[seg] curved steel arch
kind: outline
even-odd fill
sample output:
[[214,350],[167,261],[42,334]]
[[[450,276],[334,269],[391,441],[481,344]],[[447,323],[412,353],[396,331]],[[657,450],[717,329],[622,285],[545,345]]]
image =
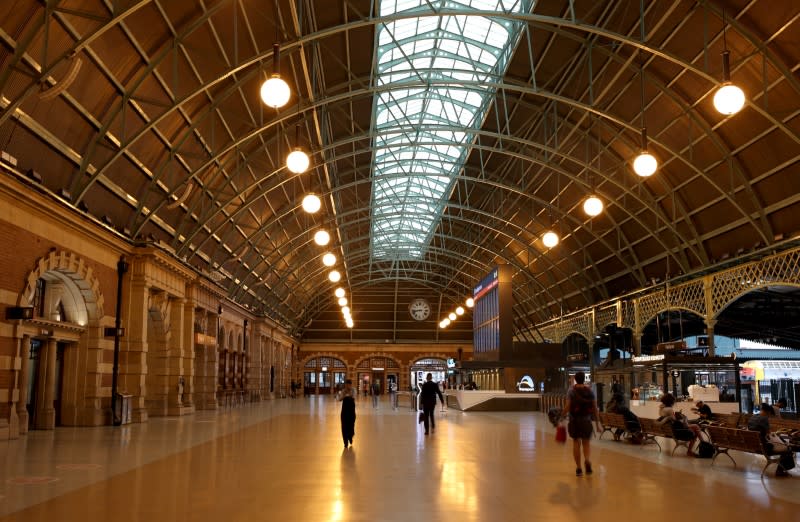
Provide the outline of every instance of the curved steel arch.
[[[710,185],[714,187],[728,202],[731,206],[737,209],[742,217],[757,231],[764,241],[770,241],[766,233],[756,222],[752,217],[752,213],[746,211],[731,193],[722,189],[717,181],[708,176],[696,166],[689,162],[677,151],[673,151],[663,143],[656,140],[650,140],[663,149],[671,152],[671,157],[679,160],[697,175],[701,177]],[[634,132],[639,132],[634,126],[605,113],[601,113],[589,106],[576,101],[555,94],[545,95],[542,92],[526,88],[518,88],[506,86],[505,89],[535,96],[540,96],[564,103],[567,105],[600,115],[622,127]],[[255,138],[262,132],[266,131],[278,123],[294,117],[287,116],[251,132],[228,145],[211,159],[207,161],[194,172],[200,172],[218,162],[220,157],[233,151],[238,150],[241,145]],[[314,109],[325,105],[327,100],[317,101],[313,106]],[[353,95],[348,94],[337,98],[345,101]],[[668,223],[666,216],[662,216],[663,222]],[[513,141],[508,137],[504,136],[505,141]],[[578,164],[582,162],[569,157]],[[529,142],[529,146],[535,146],[533,142]],[[752,186],[748,190],[752,195]],[[478,147],[473,143],[472,148]],[[368,89],[371,93],[374,89]],[[305,110],[311,110],[311,106]],[[702,255],[697,257],[704,259]],[[743,186],[747,186],[746,182]],[[141,225],[136,229],[140,229]]]
[[[535,195],[525,193],[524,187],[516,188],[498,183],[486,178],[475,178],[460,176],[455,179],[481,184],[485,184],[524,196],[539,203],[544,207],[553,208],[552,204],[548,201],[538,199]],[[244,189],[250,194],[251,198],[249,202],[242,203],[226,220],[233,222],[236,215],[243,213],[267,193],[255,190],[262,184],[258,182]],[[510,155],[524,161],[529,161],[556,170],[553,165],[541,162],[536,158],[513,151],[504,150],[499,153]],[[195,228],[195,232],[187,235],[182,245],[175,245],[176,250],[180,253],[186,253],[187,245],[191,244],[192,238],[199,232],[200,228]],[[214,214],[205,216],[200,222],[201,227],[226,208],[229,203],[221,202],[219,206],[212,209]],[[556,155],[561,154],[555,149],[543,147],[534,142],[520,140],[512,138],[505,141],[518,141],[527,146],[543,148]],[[557,213],[562,214],[561,219],[573,222],[577,227],[583,223],[566,212],[554,207]],[[204,241],[194,246],[195,252],[201,249],[204,243],[219,233],[224,223],[211,231]],[[663,215],[659,217],[664,221],[666,226],[689,247],[690,241],[686,238],[682,238],[678,231],[669,224],[667,217]],[[577,174],[559,170],[560,174],[579,184],[586,185],[585,181],[580,179]],[[635,214],[620,206],[636,223],[647,229],[648,224],[644,222]],[[337,186],[332,192],[343,190],[362,183],[370,183],[370,179],[364,179],[351,184]],[[665,252],[673,255],[669,246],[660,238],[656,238],[661,244]],[[568,158],[587,169],[594,169],[594,167],[574,158]],[[486,135],[492,137],[501,137],[497,134],[484,131],[475,131],[479,135]],[[652,210],[652,203],[641,200],[642,208]],[[276,222],[287,216],[288,212],[273,218],[272,222]],[[492,147],[486,147],[475,145],[475,149],[496,150]],[[632,199],[639,200],[639,195],[631,191],[629,193]],[[624,185],[611,179],[609,182],[624,189]],[[343,142],[336,142],[329,148],[339,148]],[[362,137],[354,137],[344,141],[359,141]],[[295,178],[286,178],[278,186],[288,182]],[[235,195],[228,201],[240,200]],[[329,161],[336,161],[342,158],[337,156]],[[688,268],[675,259],[684,270]],[[596,241],[602,239],[592,233]],[[633,243],[629,243],[629,248],[633,247]],[[238,251],[238,245],[232,251]],[[615,249],[608,247],[611,252]],[[271,189],[278,188],[274,185]],[[257,231],[263,231],[263,227]],[[329,194],[325,191],[323,195]],[[699,260],[703,258],[698,255]],[[251,236],[246,241],[250,241]]]
[[[581,30],[627,44],[660,57],[678,65],[688,71],[692,72],[716,85],[717,81],[713,78],[676,57],[633,39],[596,27],[557,18],[538,15],[499,15],[495,12],[494,18],[508,18],[534,22],[539,21],[545,24],[540,28],[552,31],[552,27],[565,27]],[[310,34],[295,41],[284,44],[284,50],[308,44],[317,39],[322,39],[339,32],[344,32],[363,25],[370,25],[384,23],[390,19],[416,18],[420,15],[406,15],[372,19],[367,22],[362,21],[345,24],[336,27],[333,31],[329,29]],[[175,104],[171,109],[155,119],[151,120],[151,125],[156,123],[167,114],[195,96],[201,94],[211,87],[244,69],[255,64],[260,63],[270,54],[265,52],[243,62],[224,74],[203,85],[194,92],[184,97],[180,102]],[[166,57],[166,53],[162,53],[157,59],[152,60],[146,73],[142,75],[142,79],[139,83]],[[210,9],[192,26],[191,31],[184,31],[185,36],[192,33],[199,25],[207,19],[214,10]],[[102,128],[95,141],[103,140],[110,123]],[[486,12],[476,12],[471,13],[467,12],[465,16],[487,16]],[[425,16],[438,16],[442,14],[453,14],[444,11],[440,13],[431,13]],[[78,193],[76,201],[80,200],[85,192],[85,188]],[[97,178],[95,173],[87,183],[87,187]],[[142,129],[142,134],[150,129],[150,125]],[[781,127],[784,131],[791,135],[787,128]],[[119,151],[112,160],[118,158]],[[568,36],[567,32],[559,36]],[[763,115],[769,118],[768,113]],[[86,168],[81,169],[82,174]],[[127,150],[124,146],[121,150]],[[775,123],[780,126],[780,122]]]
[[[494,256],[502,258],[512,265],[517,267],[521,273],[527,274],[527,281],[536,286],[542,286],[542,291],[550,296],[550,291],[538,283],[532,276],[527,269],[523,270],[512,258],[510,260],[500,253],[490,250],[483,245],[470,242],[458,236],[452,236],[439,233],[436,236],[478,247],[490,253]],[[348,260],[357,259],[361,252],[365,252],[369,253],[369,249],[353,250],[347,248],[349,244],[359,244],[364,241],[366,236],[361,236],[350,239],[342,245],[342,249],[347,249],[348,254]],[[461,219],[456,221],[463,221],[485,227],[490,229],[497,234],[508,238],[514,241],[521,241],[518,237],[511,236],[500,230],[490,227],[480,222]],[[446,250],[439,247],[431,246],[432,251],[438,254],[447,253],[448,257],[452,257],[456,259],[464,259],[463,256],[452,254]],[[294,271],[306,273],[305,266],[313,260],[308,260],[305,264],[294,267]],[[262,259],[261,262],[266,266],[274,266],[277,260],[267,259]],[[244,277],[253,276],[257,266],[246,270]],[[408,263],[411,264],[436,264],[426,260]],[[310,272],[315,276],[328,268],[322,268],[318,270]],[[246,281],[240,281],[236,286],[244,285]],[[468,276],[470,275],[459,269],[458,271]],[[285,283],[286,277],[281,277],[280,280]],[[484,268],[486,272],[491,266],[487,265]],[[513,223],[505,222],[510,226],[515,226]],[[287,287],[287,291],[292,292],[292,288]],[[369,220],[368,217],[357,221]],[[353,280],[348,274],[348,281]],[[231,277],[232,281],[239,279]],[[291,241],[287,246],[292,247]],[[306,245],[312,241],[306,241]],[[587,287],[592,288],[591,283]],[[350,269],[354,268],[351,263]],[[247,285],[248,289],[253,287]],[[579,292],[581,288],[576,288]],[[451,265],[447,268],[453,268]],[[254,286],[258,284],[254,282]]]
[[[745,184],[745,186],[746,186],[746,185]],[[688,222],[688,221],[687,220],[687,222]],[[762,222],[763,224],[763,221]],[[763,234],[762,235],[763,237]]]
[[[279,223],[283,217],[290,213],[286,212],[263,226],[257,229],[241,243],[232,250],[238,252],[243,244],[251,244],[255,236],[264,232],[267,227],[271,227],[273,223]],[[505,186],[497,182],[492,182],[486,179],[481,179],[480,183],[490,184],[496,188],[499,188],[536,201],[541,201],[533,195],[512,187]],[[451,207],[469,211],[490,217],[493,219],[498,219],[506,225],[511,226],[516,228],[516,225],[481,209],[475,209],[453,203],[450,203]],[[611,253],[615,251],[603,238],[596,235],[592,232],[590,233],[596,241],[606,246]],[[363,183],[369,183],[369,180],[361,180],[352,184],[339,187],[335,190],[345,190],[351,188],[351,185],[357,185]],[[570,215],[565,213],[565,220],[578,221]],[[262,258],[262,262],[269,265],[273,260]],[[466,178],[460,175],[457,179],[465,179],[468,181],[474,181],[474,178]],[[217,231],[213,231],[207,236],[206,240],[212,238]],[[358,214],[361,209],[350,210],[349,213]],[[338,222],[337,225],[342,226],[349,223]],[[202,245],[202,243],[196,246],[195,253]],[[492,229],[496,233],[505,234],[498,230]],[[248,269],[252,272],[256,271],[254,267]],[[531,221],[535,221],[535,217],[531,215]],[[573,265],[573,268],[578,271],[577,265]],[[295,207],[289,211],[294,212],[297,207]],[[541,259],[541,254],[536,258]],[[238,209],[243,212],[246,209]],[[595,285],[589,284],[590,288]]]

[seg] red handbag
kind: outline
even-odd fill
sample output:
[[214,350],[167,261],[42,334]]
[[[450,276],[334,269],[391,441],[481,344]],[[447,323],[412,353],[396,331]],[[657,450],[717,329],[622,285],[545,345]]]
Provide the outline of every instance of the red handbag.
[[562,424],[559,424],[556,428],[556,437],[555,435],[556,442],[561,443],[565,443],[567,439],[567,431],[566,427]]

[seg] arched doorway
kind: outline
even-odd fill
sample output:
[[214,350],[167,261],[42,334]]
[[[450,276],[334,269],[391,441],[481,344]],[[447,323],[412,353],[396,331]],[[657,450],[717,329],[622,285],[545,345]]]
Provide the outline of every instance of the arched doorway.
[[345,363],[340,359],[328,356],[320,356],[308,360],[304,365],[303,385],[304,391],[304,395],[329,394],[335,393],[339,388],[343,386],[346,378],[347,367]]
[[377,388],[378,394],[383,394],[388,392],[390,383],[399,383],[399,379],[400,367],[397,361],[390,357],[373,355],[366,357],[357,363],[356,367],[357,387],[359,392],[363,395],[368,395],[372,387],[377,384]]
[[438,383],[446,381],[447,371],[446,359],[433,357],[425,357],[412,362],[410,369],[409,381],[411,388],[415,390],[425,382],[427,373],[431,373],[434,381]]
[[99,284],[85,264],[71,253],[53,253],[39,261],[36,270],[29,274],[27,286],[19,302],[33,308],[33,318],[20,327],[21,359],[20,377],[17,383],[18,399],[15,405],[19,422],[19,433],[25,433],[31,429],[52,429],[57,426],[99,425],[104,423],[104,413],[94,395],[99,395],[99,386],[102,377],[100,371],[93,372],[83,362],[81,355],[89,349],[89,342],[96,343],[96,339],[89,339],[84,335],[89,327],[95,326],[102,311],[102,298],[99,293]]

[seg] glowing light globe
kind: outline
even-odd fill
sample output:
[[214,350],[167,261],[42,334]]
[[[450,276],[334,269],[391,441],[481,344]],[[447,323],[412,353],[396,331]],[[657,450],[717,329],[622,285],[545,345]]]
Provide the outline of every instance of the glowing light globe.
[[310,164],[310,158],[303,150],[298,147],[293,150],[286,158],[286,165],[289,171],[296,174],[300,174],[306,171]]
[[320,230],[315,233],[314,238],[315,243],[320,246],[326,246],[330,241],[330,234],[324,230]]
[[596,196],[592,195],[584,201],[583,205],[583,209],[586,214],[593,217],[599,215],[603,211],[604,205],[602,201]]
[[655,173],[658,166],[658,162],[654,156],[646,151],[644,151],[635,158],[633,165],[634,172],[641,177],[648,177]]
[[334,265],[336,262],[336,256],[331,253],[327,253],[323,256],[322,260],[324,265],[329,267]]
[[302,209],[308,213],[314,213],[318,211],[321,207],[321,201],[319,197],[314,194],[310,194],[305,196],[302,202]]
[[459,315],[459,316],[464,314],[465,313],[465,309],[462,307],[460,306],[456,308],[456,314]]
[[277,74],[273,74],[270,78],[263,83],[260,90],[260,94],[263,102],[268,106],[276,109],[285,105],[289,100],[291,92],[287,83]]
[[341,297],[338,299],[338,303],[340,307],[343,307],[347,305],[348,303],[348,301],[346,297]]
[[338,283],[341,279],[341,275],[338,271],[334,270],[328,274],[328,276],[329,280],[334,283]]
[[549,248],[555,247],[559,242],[559,236],[555,232],[549,231],[543,235],[542,240],[544,245]]
[[452,321],[456,320],[457,317],[455,313],[452,312],[448,314],[448,318]]
[[342,287],[338,287],[334,292],[336,297],[339,298],[344,297],[345,295],[345,291]]
[[472,308],[474,305],[474,299],[470,297],[469,299],[468,297],[465,303],[468,308]]
[[724,83],[716,92],[713,99],[713,104],[717,111],[724,115],[732,115],[737,113],[743,108],[745,101],[745,96],[741,88],[731,83]]

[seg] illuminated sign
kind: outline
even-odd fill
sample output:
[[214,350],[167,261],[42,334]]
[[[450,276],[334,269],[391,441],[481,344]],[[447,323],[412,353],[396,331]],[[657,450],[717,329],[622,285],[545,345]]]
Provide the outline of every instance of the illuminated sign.
[[528,375],[524,375],[521,379],[516,385],[517,390],[521,392],[536,392],[535,384],[532,378]]
[[473,291],[473,299],[476,301],[480,299],[480,298],[492,289],[498,285],[498,269],[496,268],[476,286]]
[[665,359],[665,355],[661,354],[662,355],[655,355],[635,356],[631,358],[633,363],[642,362],[646,362],[661,361]]

